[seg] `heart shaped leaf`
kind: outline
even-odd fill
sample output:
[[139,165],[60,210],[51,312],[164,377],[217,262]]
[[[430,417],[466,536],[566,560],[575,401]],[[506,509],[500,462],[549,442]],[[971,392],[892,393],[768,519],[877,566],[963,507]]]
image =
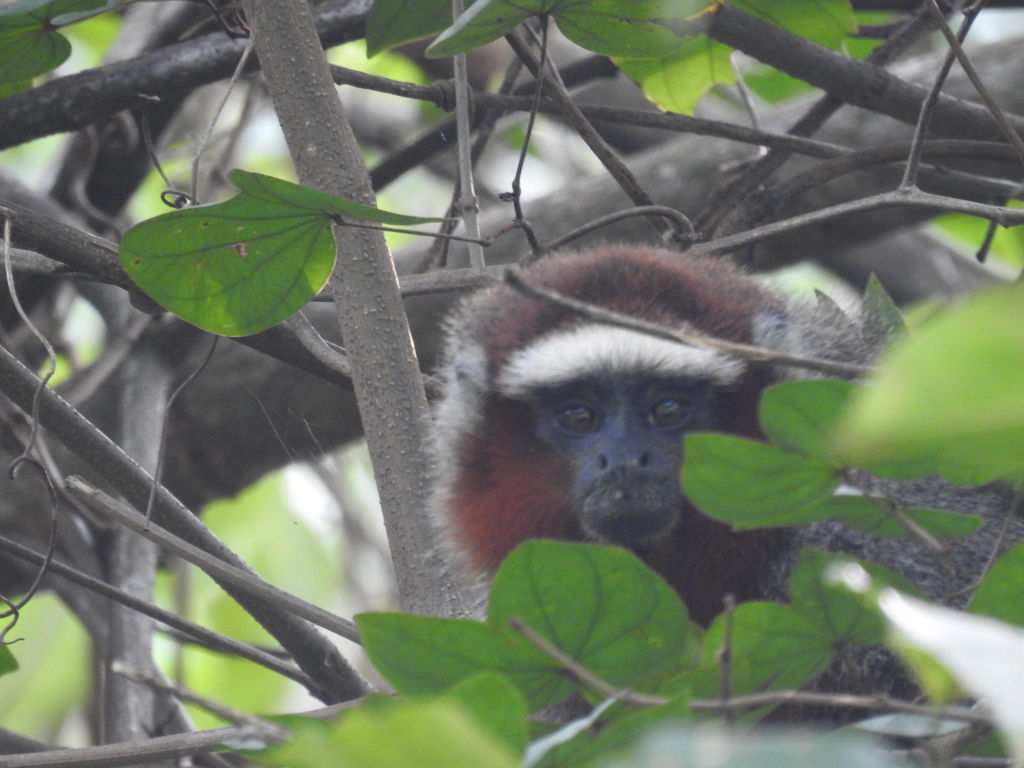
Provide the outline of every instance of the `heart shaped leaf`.
[[438,221],[388,212],[260,174],[234,170],[228,178],[242,193],[223,203],[174,211],[141,223],[125,234],[120,249],[122,265],[135,282],[162,306],[187,321],[208,331],[229,336],[244,336],[264,330],[297,312],[321,290],[331,273],[336,255],[330,223],[350,219],[396,225],[417,224]]

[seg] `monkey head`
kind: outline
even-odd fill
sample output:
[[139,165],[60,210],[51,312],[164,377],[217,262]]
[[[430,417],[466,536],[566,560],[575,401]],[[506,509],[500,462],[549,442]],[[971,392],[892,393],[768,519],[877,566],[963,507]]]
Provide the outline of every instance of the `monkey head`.
[[[686,431],[717,431],[759,438],[757,411],[761,391],[779,376],[770,366],[746,362],[717,351],[692,347],[584,319],[573,312],[525,297],[506,285],[497,285],[468,298],[449,322],[442,398],[436,409],[438,469],[435,491],[436,510],[449,541],[476,574],[487,579],[517,543],[542,538],[609,543],[631,549],[662,574],[681,595],[696,620],[707,624],[721,609],[722,595],[733,592],[740,600],[760,597],[761,579],[786,535],[778,530],[737,532],[700,514],[685,498],[678,480]],[[528,282],[623,314],[732,341],[759,344],[793,352],[804,351],[786,299],[721,260],[691,257],[655,248],[617,246],[586,253],[549,256],[522,274]]]
[[665,535],[678,521],[682,497],[679,486],[680,448],[684,431],[718,429],[715,413],[715,393],[735,385],[742,367],[718,354],[608,326],[584,325],[548,333],[532,344],[511,354],[496,377],[496,390],[503,398],[523,405],[521,425],[530,425],[515,437],[564,466],[565,484],[576,520],[586,537],[637,549]]

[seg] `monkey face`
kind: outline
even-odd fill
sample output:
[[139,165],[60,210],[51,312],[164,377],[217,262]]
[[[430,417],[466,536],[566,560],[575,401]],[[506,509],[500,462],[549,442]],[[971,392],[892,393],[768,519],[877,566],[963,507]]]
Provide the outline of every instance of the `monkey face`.
[[635,549],[667,534],[677,522],[683,501],[680,488],[681,442],[684,431],[712,429],[711,384],[703,380],[657,378],[642,373],[626,376],[610,373],[535,393],[533,401],[538,439],[570,465],[573,477],[571,494],[576,514],[585,532],[595,539]]

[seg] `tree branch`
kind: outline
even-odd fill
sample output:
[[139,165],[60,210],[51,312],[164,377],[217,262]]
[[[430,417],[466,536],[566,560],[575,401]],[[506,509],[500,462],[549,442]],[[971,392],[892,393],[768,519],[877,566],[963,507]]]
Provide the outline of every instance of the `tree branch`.
[[[466,604],[438,555],[432,522],[428,518],[431,465],[427,447],[432,443],[432,424],[408,324],[400,298],[394,266],[381,231],[334,226],[338,260],[330,280],[379,492],[402,605],[408,611],[438,615],[465,612]],[[375,204],[368,175],[316,36],[308,4],[303,0],[249,0],[245,4],[264,74],[300,180],[308,186],[371,205]]]
[[[842,55],[746,13],[726,3],[716,9],[706,32],[712,39],[735,48],[760,61],[823,90],[849,104],[883,114],[908,124],[915,124],[928,89],[908,82],[877,66]],[[999,124],[984,106],[947,96],[939,96],[931,122],[935,132],[944,136],[996,141],[1005,138]],[[1008,124],[1020,134],[1024,130],[1024,117],[1007,115]]]
[[[37,87],[5,98],[0,113],[0,149],[11,147],[48,135],[76,130],[101,121],[123,110],[141,106],[140,95],[159,97],[192,90],[200,86],[230,77],[245,48],[245,42],[220,32],[166,47],[152,53],[54,80]],[[317,30],[324,48],[363,38],[371,0],[339,0],[318,7],[316,15]],[[258,63],[252,61],[247,71],[255,69]]]
[[[341,701],[360,696],[366,691],[365,683],[349,666],[334,646],[307,622],[253,598],[229,585],[222,586],[289,651],[301,668],[322,685],[317,697],[329,702]],[[105,435],[51,390],[44,388],[40,394],[39,412],[40,424],[72,451],[89,463],[121,494],[137,508],[145,509],[153,482],[152,477],[142,469]],[[153,514],[154,520],[179,537],[234,566],[252,572],[251,568],[212,533],[205,525],[162,486],[158,485]],[[40,380],[0,345],[0,391],[26,413],[31,412],[33,398]]]

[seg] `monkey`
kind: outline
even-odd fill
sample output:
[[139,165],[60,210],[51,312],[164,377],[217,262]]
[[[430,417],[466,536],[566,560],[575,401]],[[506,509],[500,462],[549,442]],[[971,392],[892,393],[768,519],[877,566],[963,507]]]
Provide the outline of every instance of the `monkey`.
[[[803,546],[870,560],[902,574],[933,599],[944,600],[949,593],[969,594],[994,549],[1024,539],[1024,521],[1012,519],[1005,536],[999,533],[1013,496],[1007,487],[964,489],[936,478],[897,483],[862,477],[866,490],[888,496],[902,506],[974,512],[983,517],[983,528],[951,547],[945,564],[913,542],[852,530],[834,520],[797,527],[737,531],[702,514],[686,497],[679,480],[686,432],[713,431],[764,440],[757,417],[761,393],[773,383],[817,374],[791,366],[740,359],[712,349],[691,347],[586,319],[575,312],[530,298],[501,283],[467,297],[449,319],[441,367],[442,394],[435,407],[437,469],[433,496],[434,514],[453,554],[479,583],[486,584],[507,554],[523,540],[543,538],[613,544],[633,551],[676,589],[694,621],[705,627],[721,612],[726,594],[739,601],[787,599],[788,577]],[[611,245],[585,252],[552,254],[522,272],[525,281],[639,319],[783,352],[870,366],[887,343],[891,330],[884,321],[819,295],[816,301],[792,296],[753,278],[725,260],[636,245]]]
[[[633,551],[679,594],[692,620],[706,629],[724,609],[724,600],[787,602],[790,576],[804,547],[871,561],[905,577],[932,599],[962,608],[993,555],[1024,537],[1024,521],[1006,516],[1014,507],[1010,489],[996,485],[965,490],[936,478],[899,483],[858,475],[859,485],[907,507],[979,512],[984,525],[939,557],[916,542],[851,529],[836,519],[792,527],[735,531],[705,515],[687,499],[680,482],[685,433],[696,431],[722,432],[753,439],[764,439],[757,417],[761,393],[774,383],[818,374],[772,362],[741,359],[713,349],[692,347],[587,319],[574,311],[525,296],[507,284],[498,284],[467,297],[448,320],[441,368],[442,394],[435,407],[437,469],[433,496],[434,512],[452,554],[484,590],[506,555],[524,540],[543,538],[611,544]],[[528,283],[639,319],[769,350],[871,366],[893,331],[884,319],[820,296],[815,300],[790,296],[723,260],[634,245],[611,245],[584,252],[551,254],[520,273]],[[812,690],[914,698],[921,691],[899,658],[883,647],[841,643],[830,667],[809,685]],[[827,708],[785,707],[773,713],[774,722],[848,722],[867,713]]]
[[[757,417],[761,392],[773,383],[805,374],[590,321],[566,309],[528,298],[503,283],[468,298],[449,321],[443,371],[444,392],[436,408],[439,466],[435,487],[435,509],[447,538],[473,574],[486,582],[513,547],[527,539],[544,538],[614,544],[635,552],[679,593],[693,620],[706,627],[720,612],[727,593],[741,601],[780,597],[778,566],[793,543],[793,531],[779,528],[737,531],[700,513],[679,487],[683,437],[689,431],[714,431],[763,440]],[[847,315],[832,302],[797,302],[720,259],[693,257],[659,248],[622,245],[546,257],[521,274],[528,282],[629,316],[730,341],[851,362],[867,362],[877,351],[880,330]]]

